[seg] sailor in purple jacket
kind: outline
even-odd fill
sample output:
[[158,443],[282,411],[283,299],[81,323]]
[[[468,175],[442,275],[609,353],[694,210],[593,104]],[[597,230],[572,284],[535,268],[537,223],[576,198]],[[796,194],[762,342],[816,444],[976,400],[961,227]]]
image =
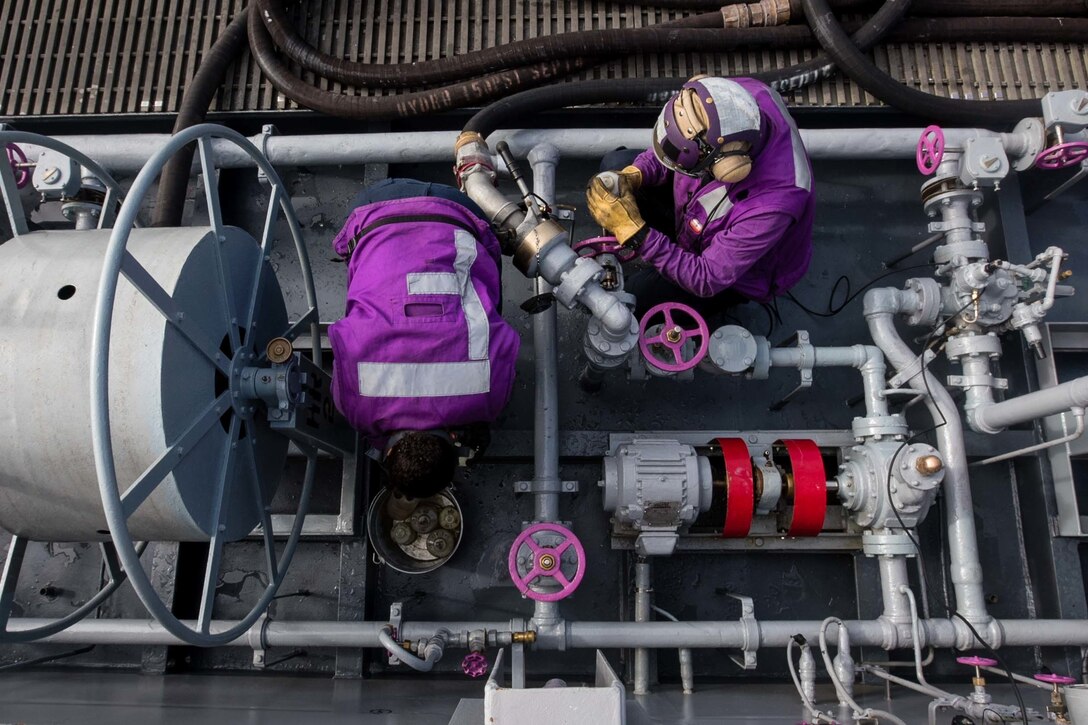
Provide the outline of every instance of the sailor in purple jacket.
[[794,122],[777,92],[756,80],[695,77],[665,104],[654,129],[652,147],[639,155],[621,148],[604,159],[602,170],[630,163],[619,172],[603,172],[592,179],[586,194],[593,217],[623,244],[636,247],[643,260],[655,269],[631,275],[627,289],[638,297],[638,313],[663,300],[689,303],[705,315],[742,301],[767,302],[791,288],[805,274],[811,258],[814,203],[812,167]]
[[506,406],[512,387],[520,337],[501,317],[500,244],[477,206],[460,191],[443,185],[394,178],[367,188],[355,199],[355,208],[333,242],[334,251],[347,261],[347,296],[345,316],[329,328],[334,357],[333,392],[336,406],[353,426],[385,453],[384,466],[394,490],[409,498],[427,498],[449,485],[457,460],[455,443],[461,431],[492,422]]

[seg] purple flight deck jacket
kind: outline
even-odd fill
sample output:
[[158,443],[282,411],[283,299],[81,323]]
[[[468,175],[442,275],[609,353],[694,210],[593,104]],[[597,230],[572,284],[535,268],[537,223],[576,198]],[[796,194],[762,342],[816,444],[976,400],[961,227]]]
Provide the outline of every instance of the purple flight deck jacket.
[[751,153],[754,162],[748,178],[733,184],[690,177],[668,171],[649,148],[633,161],[642,173],[642,186],[652,187],[671,182],[675,211],[676,239],[659,230],[650,230],[639,253],[666,278],[695,296],[710,297],[730,288],[754,301],[765,302],[789,289],[805,274],[811,258],[814,209],[813,177],[811,165],[795,124],[778,93],[754,79],[733,79],[753,95],[762,113],[761,134]]
[[333,387],[335,403],[354,428],[371,437],[384,437],[400,430],[429,430],[493,421],[505,407],[511,392],[520,338],[498,312],[501,296],[499,243],[489,226],[456,202],[434,197],[416,197],[367,204],[354,210],[333,243],[335,252],[348,257],[350,242],[359,237],[347,263],[348,286],[345,316],[328,330],[334,354]]

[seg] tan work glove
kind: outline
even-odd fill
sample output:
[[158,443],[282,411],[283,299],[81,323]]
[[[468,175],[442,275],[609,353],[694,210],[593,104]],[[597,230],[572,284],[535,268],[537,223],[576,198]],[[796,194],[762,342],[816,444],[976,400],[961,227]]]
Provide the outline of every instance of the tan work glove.
[[592,179],[587,189],[587,203],[590,213],[598,224],[612,233],[621,245],[626,243],[646,226],[633,195],[629,192],[616,196],[599,175]]

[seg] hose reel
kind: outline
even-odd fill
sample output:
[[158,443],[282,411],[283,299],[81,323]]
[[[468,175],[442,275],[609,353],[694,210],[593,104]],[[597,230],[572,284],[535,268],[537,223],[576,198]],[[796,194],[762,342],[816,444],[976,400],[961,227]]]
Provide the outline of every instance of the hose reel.
[[[318,447],[341,456],[354,446],[333,415],[327,375],[321,370],[316,295],[306,250],[282,181],[264,156],[242,136],[224,127],[203,124],[177,134],[152,156],[133,182],[112,230],[26,232],[25,219],[15,224],[16,238],[0,247],[0,263],[34,292],[0,290],[0,325],[29,333],[17,336],[23,346],[0,364],[0,383],[12,391],[20,417],[1,421],[0,524],[23,540],[104,542],[113,580],[125,572],[149,612],[170,632],[190,645],[213,646],[235,639],[263,614],[282,580],[299,539],[315,477]],[[182,147],[197,142],[210,223],[207,227],[133,229],[140,206],[166,162]],[[139,562],[140,540],[208,542],[208,552],[198,622],[181,622],[159,596]],[[268,211],[260,240],[223,222],[211,140],[227,139],[252,158],[271,186]],[[264,541],[264,587],[252,609],[230,630],[212,631],[211,620],[224,543],[250,535],[258,525]],[[273,538],[270,505],[286,461],[289,439],[308,459],[294,524],[280,553]],[[282,216],[293,237],[308,310],[290,324],[283,293],[269,261],[276,224]],[[8,617],[18,571],[9,566],[0,593],[0,620]],[[6,168],[0,168],[9,213],[15,221],[22,213]],[[73,157],[106,183],[107,194],[119,199],[120,187],[89,159]],[[304,332],[310,333],[312,358],[292,351],[290,343]],[[54,141],[0,138],[0,142],[19,141],[57,148]],[[106,203],[99,227],[104,227],[113,204]]]

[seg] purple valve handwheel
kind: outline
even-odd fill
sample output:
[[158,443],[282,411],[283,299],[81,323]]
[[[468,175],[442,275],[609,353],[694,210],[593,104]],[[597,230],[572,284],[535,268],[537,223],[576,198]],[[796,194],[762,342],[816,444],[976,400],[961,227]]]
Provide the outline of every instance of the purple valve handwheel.
[[1057,686],[1061,685],[1063,686],[1073,684],[1078,681],[1074,678],[1052,673],[1039,673],[1034,675],[1034,679],[1038,681]]
[[573,244],[573,250],[583,256],[593,258],[602,254],[613,254],[622,262],[629,262],[638,256],[637,250],[630,249],[619,243],[614,236],[600,236],[586,239]]
[[23,165],[27,164],[27,157],[20,147],[12,143],[6,146],[7,159],[11,166],[17,188],[21,189],[25,187],[30,179],[30,174],[27,168]]
[[472,652],[464,657],[461,663],[461,668],[464,674],[474,678],[477,678],[487,673],[489,667],[489,663],[487,659],[482,653]]
[[[586,564],[584,547],[572,531],[561,525],[550,523],[539,523],[526,528],[515,540],[508,555],[508,569],[513,582],[523,596],[537,601],[554,602],[564,599],[575,591],[584,577]],[[562,572],[562,555],[572,547],[577,559],[576,571],[572,579]],[[551,579],[561,587],[558,591],[548,592],[535,591],[529,587],[534,581]],[[536,541],[534,536],[542,533],[552,534],[551,538],[560,537],[557,544],[546,546]],[[527,551],[525,555],[531,557],[527,572],[522,575],[518,560],[524,547]]]
[[964,656],[957,658],[957,662],[961,664],[976,667],[991,667],[995,666],[999,663],[993,659],[975,656]]
[[[710,338],[707,324],[699,314],[689,306],[675,302],[666,302],[651,308],[642,318],[639,331],[639,344],[641,352],[651,365],[660,370],[669,373],[679,373],[693,368],[701,362],[708,352]],[[688,359],[684,358],[684,343],[693,338],[698,338],[699,342],[693,355]],[[693,327],[684,327],[676,322],[674,316],[675,312],[681,312],[695,322]],[[660,331],[651,334],[648,331],[657,315],[663,315],[664,324]],[[661,357],[653,350],[653,346],[661,346],[671,353],[672,361]]]
[[923,130],[916,147],[916,164],[919,171],[924,175],[931,175],[936,172],[943,158],[945,146],[945,138],[942,128],[936,125],[930,125]]
[[1035,163],[1036,168],[1048,170],[1056,170],[1077,164],[1088,158],[1088,142],[1082,141],[1072,141],[1058,144],[1041,152]]

